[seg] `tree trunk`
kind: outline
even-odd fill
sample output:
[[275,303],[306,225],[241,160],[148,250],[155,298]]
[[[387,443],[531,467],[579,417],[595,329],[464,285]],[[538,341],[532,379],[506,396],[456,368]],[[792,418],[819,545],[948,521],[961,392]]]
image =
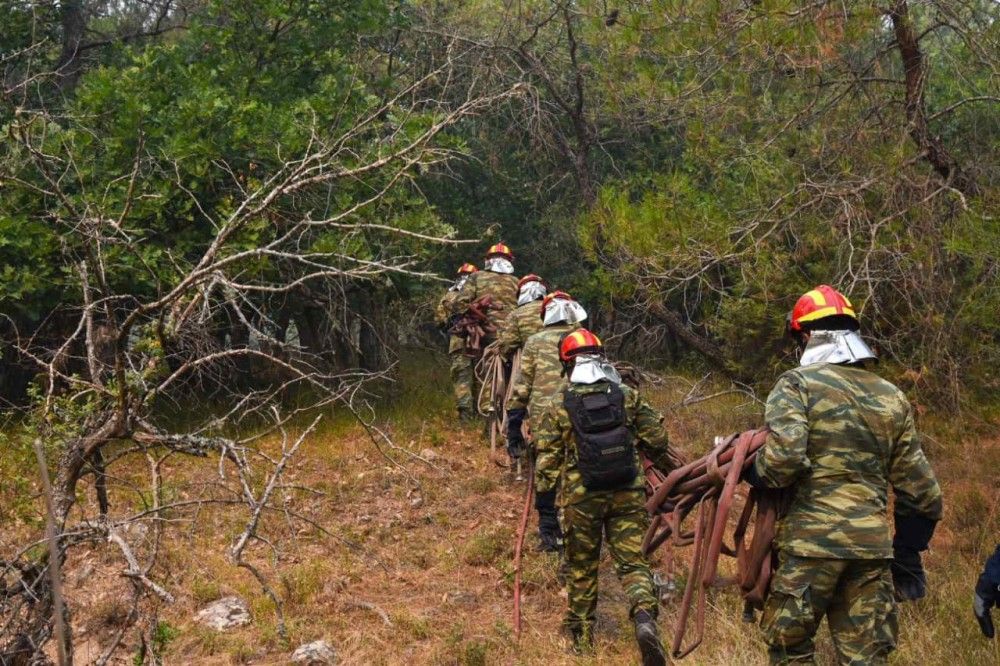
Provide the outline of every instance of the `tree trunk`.
[[929,126],[924,95],[927,78],[926,62],[910,16],[907,0],[898,0],[889,10],[897,45],[904,69],[906,90],[905,108],[909,134],[922,153],[924,158],[944,181],[964,194],[972,196],[978,194],[979,188],[973,177],[960,167],[957,161],[945,147],[939,137],[933,134]]
[[659,302],[654,301],[649,307],[649,312],[661,321],[678,340],[698,353],[711,365],[717,368],[730,377],[745,382],[747,378],[741,376],[726,364],[723,350],[711,341],[692,330],[684,323],[678,315]]
[[75,86],[82,72],[82,61],[80,48],[86,26],[83,4],[81,0],[67,0],[60,3],[61,9],[62,45],[57,69],[59,86],[60,90],[64,93],[70,92]]

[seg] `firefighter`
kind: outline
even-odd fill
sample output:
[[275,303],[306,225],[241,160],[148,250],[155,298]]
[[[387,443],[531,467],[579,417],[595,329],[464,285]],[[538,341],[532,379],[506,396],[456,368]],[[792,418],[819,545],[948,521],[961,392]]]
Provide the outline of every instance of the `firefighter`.
[[466,422],[474,420],[475,414],[473,398],[475,390],[474,358],[466,352],[466,339],[448,330],[460,314],[457,304],[457,297],[466,285],[471,276],[477,272],[476,266],[470,263],[466,263],[458,268],[456,282],[451,285],[438,304],[435,314],[438,325],[449,333],[450,376],[452,381],[457,411],[459,419]]
[[534,431],[537,449],[536,482],[539,493],[553,492],[559,485],[559,504],[563,512],[568,603],[565,626],[572,635],[575,652],[591,653],[598,591],[598,573],[602,542],[606,543],[612,555],[616,571],[630,603],[630,612],[644,666],[663,665],[666,659],[656,625],[658,603],[651,570],[642,553],[642,541],[649,524],[639,454],[643,453],[664,471],[673,469],[662,419],[636,391],[623,384],[617,371],[605,358],[601,340],[584,328],[565,335],[557,350],[570,382],[557,399],[549,401]]
[[[941,491],[919,442],[911,406],[902,391],[868,369],[877,357],[859,335],[859,322],[850,300],[831,287],[823,284],[799,298],[787,320],[787,330],[801,348],[800,366],[783,374],[767,398],[765,419],[771,433],[746,476],[752,485],[763,488],[795,487],[794,497],[786,515],[780,521],[777,540],[779,562],[761,620],[771,663],[813,663],[814,637],[822,618],[826,616],[840,664],[885,664],[897,641],[897,600],[919,599],[927,593],[920,552],[926,549],[942,512]],[[895,535],[891,537],[887,514],[887,496],[890,485],[895,493]]]
[[[518,296],[518,280],[513,274],[514,270],[513,265],[514,256],[509,247],[502,243],[498,243],[489,248],[485,256],[484,270],[472,274],[463,289],[459,291],[456,300],[457,312],[463,312],[478,299],[488,296],[492,298],[495,309],[490,309],[487,314],[495,331],[499,330],[505,318],[516,307]],[[484,340],[482,347],[486,346],[496,338],[495,332]]]
[[538,275],[528,274],[520,279],[518,283],[518,294],[517,307],[507,315],[499,331],[498,338],[502,354],[509,358],[519,349],[522,348],[528,337],[540,330],[543,324],[540,314],[542,299],[547,295],[547,285]]
[[[527,339],[522,351],[521,366],[507,405],[507,437],[508,451],[514,461],[515,468],[526,447],[522,431],[522,423],[526,417],[539,415],[547,401],[559,396],[568,383],[558,351],[560,341],[567,334],[577,329],[588,316],[584,308],[565,292],[555,291],[543,298],[538,317],[544,328]],[[554,552],[560,550],[562,537],[555,503],[556,488],[543,491],[538,489],[535,496],[535,505],[539,518],[539,551]]]

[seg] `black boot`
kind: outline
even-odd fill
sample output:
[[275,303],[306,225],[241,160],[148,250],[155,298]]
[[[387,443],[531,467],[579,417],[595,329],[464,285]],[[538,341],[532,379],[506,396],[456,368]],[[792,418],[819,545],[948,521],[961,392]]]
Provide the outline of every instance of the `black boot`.
[[474,423],[478,420],[474,411],[471,407],[459,407],[457,411],[460,424],[466,425]]
[[562,549],[562,534],[559,523],[557,510],[555,505],[556,497],[556,490],[536,494],[535,505],[539,518],[539,534],[540,540],[539,551],[556,552]]
[[636,613],[634,619],[635,633],[642,659],[643,666],[665,666],[667,662],[666,655],[659,637],[657,626],[651,612],[641,610]]
[[539,552],[560,552],[562,548],[562,543],[557,534],[547,530],[540,530],[539,535],[539,543],[536,549]]

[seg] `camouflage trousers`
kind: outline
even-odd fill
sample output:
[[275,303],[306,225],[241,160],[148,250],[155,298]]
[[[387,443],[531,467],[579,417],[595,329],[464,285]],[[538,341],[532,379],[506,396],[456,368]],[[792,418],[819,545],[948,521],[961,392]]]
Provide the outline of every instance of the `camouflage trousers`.
[[466,355],[463,350],[451,352],[450,376],[452,381],[456,405],[459,412],[467,412],[471,416],[474,412],[474,396],[476,392],[476,382],[474,370],[475,359]]
[[826,616],[840,664],[853,666],[886,664],[889,653],[895,648],[898,628],[896,608],[888,559],[866,560],[813,558],[782,554],[761,621],[772,664],[814,663],[814,638],[822,619]]
[[616,571],[630,602],[630,617],[640,610],[645,610],[656,616],[658,608],[652,574],[641,549],[643,537],[648,525],[648,515],[644,507],[644,497],[641,490],[629,489],[618,491],[592,492],[580,501],[563,508],[566,580],[569,605],[565,625],[569,630],[586,634],[592,633],[598,594],[598,573],[602,542],[606,541],[613,558]]

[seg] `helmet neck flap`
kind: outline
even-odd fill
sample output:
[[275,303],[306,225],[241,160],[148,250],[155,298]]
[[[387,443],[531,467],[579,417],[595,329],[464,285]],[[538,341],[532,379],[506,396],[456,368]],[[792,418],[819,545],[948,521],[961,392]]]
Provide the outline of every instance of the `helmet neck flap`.
[[857,331],[847,330],[816,330],[811,332],[800,359],[800,366],[804,367],[810,365],[820,363],[843,364],[856,364],[871,360],[877,360],[877,356],[863,340]]
[[539,300],[545,296],[547,292],[545,285],[541,282],[537,281],[532,281],[526,283],[520,287],[518,301],[518,305],[524,305],[531,302]]
[[602,355],[594,354],[581,354],[575,357],[573,367],[569,377],[571,383],[578,384],[591,384],[601,381],[605,381],[615,384],[621,384],[621,376],[612,364]]
[[543,317],[543,326],[549,326],[561,323],[575,325],[587,319],[587,313],[583,307],[575,301],[559,298],[555,298],[546,305]]
[[501,256],[492,256],[494,257],[487,258],[484,265],[485,270],[496,273],[505,274],[513,274],[514,268],[511,261]]

